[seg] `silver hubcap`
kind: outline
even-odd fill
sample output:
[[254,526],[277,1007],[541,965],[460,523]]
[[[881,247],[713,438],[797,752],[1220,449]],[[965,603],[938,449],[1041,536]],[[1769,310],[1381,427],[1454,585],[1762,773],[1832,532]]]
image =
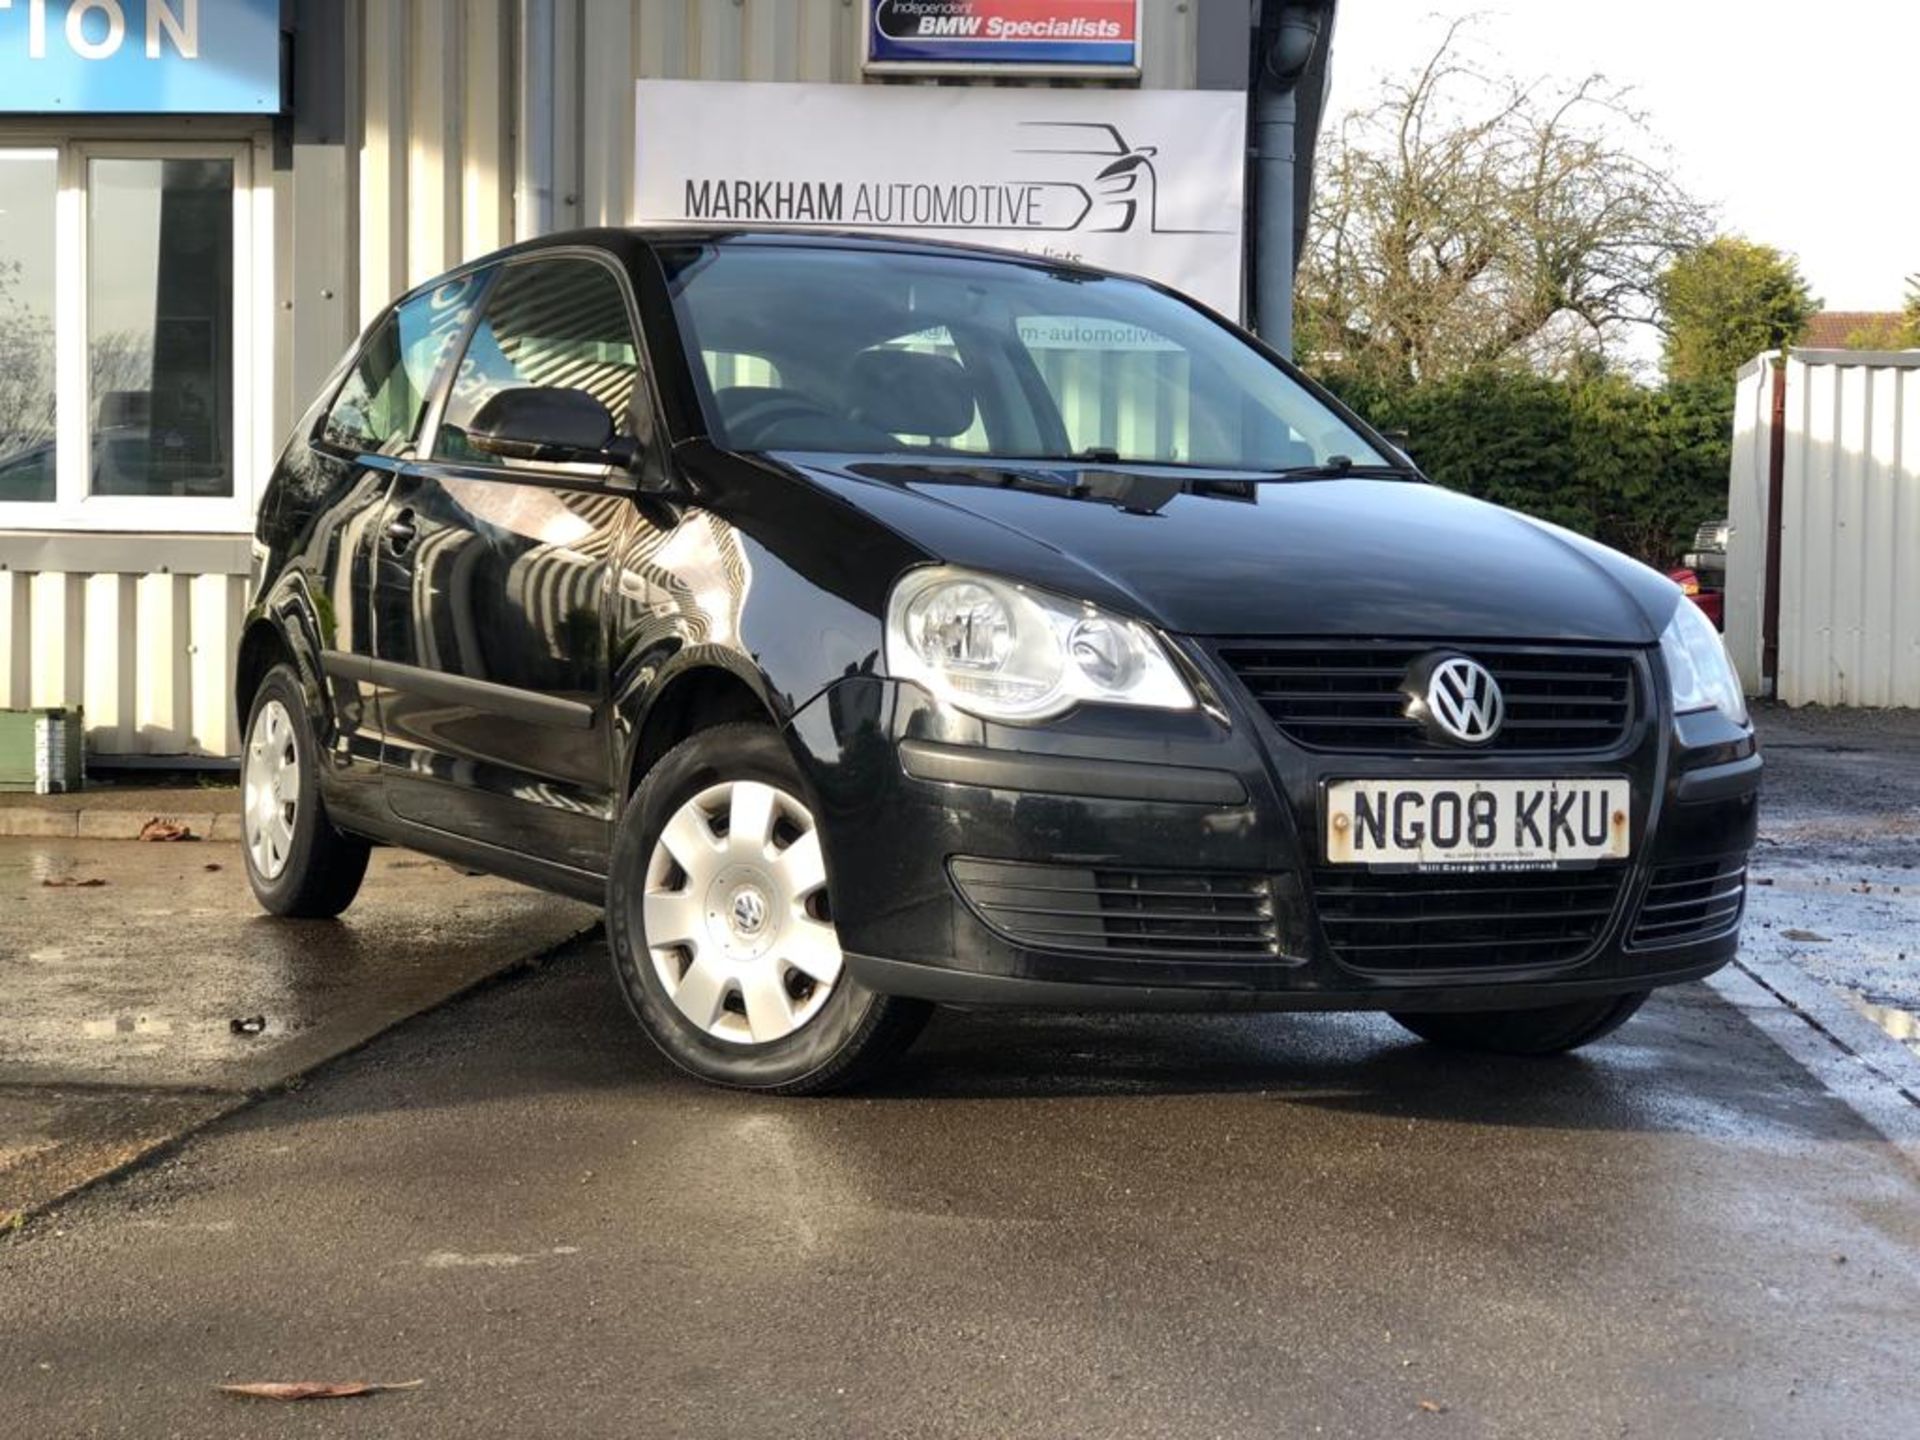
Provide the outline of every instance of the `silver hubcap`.
[[257,873],[271,882],[285,869],[293,841],[300,784],[300,760],[291,716],[282,702],[271,699],[257,714],[247,746],[243,780],[243,828],[250,859]]
[[826,904],[826,876],[814,817],[795,797],[762,782],[740,781],[715,785],[685,802],[670,819],[649,857],[644,896],[644,933],[655,975],[680,1012],[707,1035],[726,1042],[763,1044],[782,1039],[807,1025],[826,1003],[842,969],[842,952]]

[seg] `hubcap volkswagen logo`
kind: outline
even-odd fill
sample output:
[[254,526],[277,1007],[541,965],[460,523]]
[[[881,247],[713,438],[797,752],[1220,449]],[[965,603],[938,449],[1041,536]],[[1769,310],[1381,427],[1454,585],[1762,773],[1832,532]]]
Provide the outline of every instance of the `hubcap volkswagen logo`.
[[1483,745],[1497,737],[1505,718],[1505,701],[1497,680],[1482,664],[1463,655],[1443,656],[1432,662],[1424,686],[1414,691],[1418,701],[1411,711],[1441,736],[1461,744]]
[[767,916],[767,907],[765,899],[757,889],[744,888],[735,895],[731,909],[731,918],[734,931],[745,938],[757,935],[764,926]]

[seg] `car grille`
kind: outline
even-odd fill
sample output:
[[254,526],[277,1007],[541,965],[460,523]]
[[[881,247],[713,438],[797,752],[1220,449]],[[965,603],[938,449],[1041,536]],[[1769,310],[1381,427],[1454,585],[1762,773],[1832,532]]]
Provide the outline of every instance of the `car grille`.
[[1617,866],[1578,871],[1471,873],[1452,872],[1398,873],[1322,867],[1313,876],[1319,921],[1337,958],[1351,968],[1382,973],[1543,965],[1574,960],[1596,946],[1615,907],[1626,870]]
[[960,892],[991,928],[1010,941],[1028,947],[1118,958],[1259,963],[1275,959],[1278,950],[1271,885],[1263,875],[1178,871],[1123,871],[955,858],[949,865]]
[[1729,538],[1727,521],[1708,521],[1699,527],[1694,538],[1693,549],[1698,552],[1725,554]]
[[[1404,713],[1408,697],[1400,690],[1411,663],[1446,646],[1429,645],[1234,645],[1221,647],[1220,656],[1278,728],[1294,742],[1313,749],[1352,752],[1462,752],[1461,747],[1436,740]],[[1611,749],[1621,743],[1635,716],[1636,666],[1631,654],[1474,648],[1470,653],[1495,676],[1506,702],[1506,719],[1496,739],[1476,750],[1506,753],[1577,752]]]
[[1657,866],[1642,905],[1629,943],[1636,948],[1650,948],[1687,942],[1720,934],[1737,922],[1743,912],[1746,875],[1745,863],[1734,859]]

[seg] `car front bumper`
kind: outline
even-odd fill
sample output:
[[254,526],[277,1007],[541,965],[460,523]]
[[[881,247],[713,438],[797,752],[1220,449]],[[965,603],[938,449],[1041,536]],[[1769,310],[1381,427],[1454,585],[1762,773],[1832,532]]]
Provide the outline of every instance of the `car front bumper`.
[[[913,685],[863,675],[838,682],[797,713],[788,734],[820,808],[837,924],[853,975],[875,990],[951,1003],[1123,1009],[1506,1009],[1649,988],[1700,977],[1729,962],[1737,948],[1739,913],[1703,929],[1655,925],[1676,875],[1715,875],[1724,892],[1738,885],[1755,832],[1761,761],[1750,731],[1712,715],[1682,717],[1663,731],[1653,704],[1618,750],[1597,756],[1402,756],[1314,753],[1292,744],[1235,696],[1207,714],[1083,710],[1043,727],[994,726],[937,705]],[[1592,929],[1539,963],[1483,963],[1465,948],[1449,965],[1359,964],[1331,938],[1321,902],[1321,789],[1335,779],[1469,774],[1490,779],[1620,775],[1633,781],[1634,858],[1616,867]],[[1154,931],[1153,904],[1172,906],[1174,943],[1114,934],[1111,886],[1123,886],[1121,931]],[[1191,937],[1213,912],[1266,917],[1264,927],[1231,920],[1218,947]],[[1065,906],[1002,906],[1037,885]],[[1018,911],[1046,909],[1034,924]]]

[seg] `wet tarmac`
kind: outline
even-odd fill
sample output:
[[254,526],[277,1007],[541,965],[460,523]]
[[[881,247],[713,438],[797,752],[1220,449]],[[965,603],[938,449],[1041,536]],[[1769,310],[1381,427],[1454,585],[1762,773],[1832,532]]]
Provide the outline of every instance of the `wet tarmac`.
[[[1920,1172],[1909,1100],[1768,982],[1787,967],[1887,1013],[1920,1011],[1914,936],[1920,860],[1920,718],[1764,714],[1774,749],[1743,971],[1659,995],[1626,1030],[1580,1057],[1547,1063],[1447,1057],[1375,1017],[943,1016],[885,1085],[848,1098],[776,1102],[701,1089],[669,1070],[631,1027],[595,937],[520,966],[591,917],[583,908],[388,851],[345,923],[299,926],[256,918],[230,847],[0,842],[0,1184],[111,1164],[201,1125],[181,1146],[0,1238],[0,1433],[29,1435],[1134,1436],[1894,1437],[1920,1433],[1920,1393],[1904,1381],[1920,1339]],[[279,1409],[215,1394],[223,1381],[422,1379],[419,1390]],[[1854,1084],[1900,1112],[1904,1145],[1869,1127]],[[511,973],[353,1050],[366,1036],[504,969]],[[235,1114],[244,1097],[346,1049],[353,1052]]]
[[1920,1051],[1920,835],[1920,711],[1791,711],[1767,706],[1757,716],[1767,748],[1768,772],[1762,810],[1762,841],[1754,856],[1743,955],[1759,962],[1786,961],[1848,998],[1885,1030]]
[[249,1092],[281,1082],[502,969],[576,936],[595,921],[593,909],[489,878],[470,878],[404,851],[377,851],[361,898],[339,922],[288,922],[263,916],[247,888],[236,845],[15,839],[0,841],[0,1215],[35,1204],[237,1104]]
[[[1920,1339],[1920,1177],[1730,1005],[1701,986],[1669,992],[1587,1057],[1548,1063],[1448,1058],[1373,1017],[943,1017],[886,1085],[858,1096],[798,1103],[716,1093],[672,1074],[630,1027],[594,942],[410,1024],[287,1093],[219,1123],[168,1159],[94,1191],[0,1247],[12,1334],[0,1370],[19,1433],[36,1435],[1125,1436],[1902,1437],[1920,1428],[1920,1395],[1904,1382]],[[426,1382],[419,1390],[296,1410],[220,1397],[216,1382],[356,1378]]]

